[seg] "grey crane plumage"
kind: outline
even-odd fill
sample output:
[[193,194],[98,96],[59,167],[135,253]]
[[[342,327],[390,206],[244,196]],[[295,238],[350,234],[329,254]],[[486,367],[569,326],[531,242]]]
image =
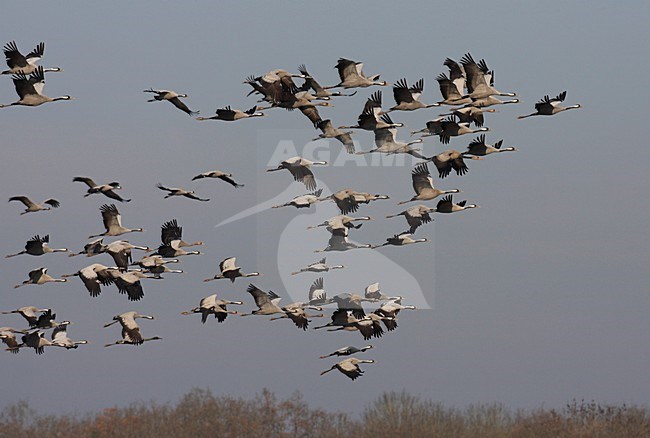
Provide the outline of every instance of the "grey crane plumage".
[[334,201],[342,214],[345,215],[357,211],[360,204],[368,204],[372,201],[390,199],[388,195],[378,194],[371,194],[367,192],[359,192],[348,188],[335,192],[329,198]]
[[258,272],[242,273],[240,267],[236,266],[236,257],[229,257],[221,261],[219,265],[220,273],[213,276],[213,277],[204,279],[204,282],[206,282],[218,279],[229,279],[233,283],[235,282],[236,278],[240,277],[244,278],[258,276],[262,275]]
[[460,193],[460,189],[442,190],[436,189],[433,184],[433,180],[429,171],[426,163],[421,163],[416,166],[411,173],[412,181],[412,185],[416,195],[409,200],[399,202],[399,204],[403,204],[415,201],[425,201],[432,200],[443,194]]
[[371,302],[375,300],[355,293],[343,293],[334,296],[331,299],[332,302],[337,304],[339,310],[344,310],[351,311],[354,317],[361,319],[366,316],[362,303],[365,302]]
[[83,250],[76,253],[70,253],[68,257],[73,257],[84,254],[88,257],[90,257],[106,252],[107,246],[103,242],[103,237],[93,240],[86,244],[85,243]]
[[[461,176],[467,173],[469,169],[463,159],[463,153],[452,149],[442,152],[432,157],[431,160],[437,168],[440,179],[447,177],[451,172],[453,168],[457,175]],[[470,159],[479,159],[474,157],[473,157]]]
[[163,339],[157,336],[149,338],[143,338],[140,331],[140,328],[136,321],[137,318],[142,318],[151,320],[155,319],[153,316],[145,315],[139,313],[135,311],[129,311],[113,317],[113,321],[104,325],[105,328],[119,322],[122,327],[122,339],[110,344],[106,344],[105,347],[122,344],[135,345],[140,345],[148,341],[155,340],[159,340]]
[[449,78],[455,86],[459,93],[463,93],[466,87],[467,80],[467,76],[463,65],[458,63],[450,58],[446,58],[442,65],[448,67],[449,71]]
[[402,298],[401,296],[397,296],[393,297],[387,296],[382,293],[379,282],[376,282],[371,284],[366,287],[364,293],[364,297],[367,299],[375,302],[380,301],[386,301],[401,300]]
[[64,278],[58,279],[53,277],[47,274],[47,268],[43,267],[40,267],[29,272],[29,279],[24,281],[20,284],[15,285],[14,288],[18,288],[25,285],[31,284],[38,285],[42,285],[47,283],[56,282],[65,282],[68,280]]
[[494,72],[489,69],[483,59],[476,63],[470,53],[466,53],[461,60],[467,77],[468,96],[474,99],[478,99],[485,98],[496,95],[503,96],[517,96],[517,93],[510,93],[502,92],[494,88]]
[[[516,99],[502,100],[497,98],[493,96],[487,96],[489,97],[478,99],[474,99],[469,103],[464,106],[466,107],[484,108],[496,105],[502,105],[509,104],[520,103],[520,99]],[[452,111],[457,109],[456,108],[452,108]]]
[[183,229],[178,223],[176,219],[171,220],[166,222],[161,226],[161,241],[163,245],[172,245],[178,248],[187,247],[197,246],[201,246],[205,243],[201,241],[196,241],[192,243],[185,242],[182,238],[182,233]]
[[325,87],[326,89],[340,87],[346,88],[367,87],[374,85],[385,86],[390,85],[385,81],[378,81],[380,75],[366,76],[363,71],[363,63],[350,60],[344,58],[340,58],[337,64],[334,68],[338,70],[340,81],[336,86]]
[[427,238],[414,239],[411,237],[411,233],[404,233],[400,234],[397,234],[391,237],[387,238],[385,243],[373,246],[373,248],[377,248],[385,246],[403,246],[411,244],[420,243],[425,243],[431,241]]
[[462,88],[458,88],[458,84],[454,82],[455,81],[443,73],[437,76],[435,80],[439,83],[439,88],[443,98],[444,99],[438,103],[450,105],[462,105],[472,103],[472,98],[463,96],[464,86]]
[[7,346],[6,350],[11,352],[15,354],[19,352],[19,344],[16,338],[16,333],[25,334],[28,332],[24,330],[20,330],[10,327],[0,327],[0,340]]
[[40,310],[41,314],[36,317],[34,313],[30,313],[29,310],[34,310],[33,306],[18,308],[18,312],[5,312],[8,313],[18,313],[26,319],[31,328],[44,329],[48,329],[56,327],[58,324],[55,320],[56,314],[52,313],[52,309],[36,309],[36,312]]
[[253,310],[250,314],[241,314],[241,316],[256,315],[269,315],[281,313],[285,312],[278,304],[280,300],[280,297],[272,291],[265,292],[252,284],[249,284],[247,291],[253,297],[258,308],[257,310]]
[[[322,119],[318,111],[317,107],[333,107],[334,105],[329,102],[312,102],[317,98],[306,91],[298,88],[294,84],[288,85],[280,85],[276,82],[281,90],[280,94],[272,94],[266,98],[271,101],[271,107],[257,109],[267,109],[277,107],[286,109],[290,111],[297,109],[310,120],[313,126],[316,126]],[[329,100],[329,97],[323,97],[322,100]],[[270,97],[274,95],[276,97]]]
[[311,205],[318,202],[324,199],[320,198],[322,192],[322,188],[312,193],[302,195],[295,197],[290,201],[283,204],[275,205],[271,208],[280,208],[289,206],[293,206],[297,208],[310,208]]
[[55,345],[53,343],[45,338],[45,333],[39,330],[35,330],[24,335],[21,338],[22,343],[13,348],[17,349],[26,347],[30,348],[34,348],[36,354],[41,355],[44,353],[45,346],[46,347]]
[[323,317],[323,314],[313,315],[308,314],[305,309],[307,307],[315,308],[308,303],[293,303],[289,305],[281,307],[281,308],[284,313],[280,316],[271,318],[270,321],[282,319],[289,319],[293,322],[295,326],[305,331],[306,331],[311,320],[307,318],[319,317]]
[[468,124],[474,123],[475,126],[480,127],[484,125],[484,113],[489,112],[490,114],[498,111],[495,109],[485,109],[485,107],[465,106],[465,107],[453,109],[451,113],[439,114],[442,116],[456,116],[460,122]]
[[321,360],[332,356],[338,356],[336,357],[344,356],[348,356],[353,354],[360,353],[364,352],[370,349],[375,348],[371,345],[368,345],[361,348],[359,348],[352,346],[347,346],[340,348],[333,352],[327,355],[320,356]]
[[103,236],[117,236],[132,232],[143,232],[143,228],[127,228],[122,225],[121,216],[117,208],[114,204],[103,204],[100,208],[103,224],[106,230],[104,233],[89,236],[89,238],[93,238]]
[[398,313],[402,310],[416,310],[415,306],[407,305],[401,305],[401,297],[396,297],[399,299],[395,299],[382,304],[379,308],[373,311],[372,315],[381,319],[388,331],[395,330],[398,326],[396,317]]
[[80,278],[91,297],[96,297],[100,295],[101,291],[101,285],[106,285],[110,284],[111,278],[110,271],[119,268],[115,267],[108,267],[98,263],[94,263],[81,269],[73,274],[65,274],[61,277],[66,278],[76,276]]
[[255,77],[254,75],[249,75],[243,83],[250,85],[253,89],[247,95],[258,94],[262,95],[261,101],[265,101],[274,104],[290,98],[291,90],[296,88],[295,84],[291,78],[291,74],[284,70],[274,70],[262,76]]
[[191,116],[197,115],[200,111],[193,111],[189,109],[185,103],[180,100],[180,98],[186,98],[189,96],[186,94],[181,94],[174,91],[168,90],[155,90],[151,88],[143,91],[146,93],[153,93],[156,95],[151,99],[146,102],[167,101],[172,104],[177,108]]
[[444,117],[440,117],[426,122],[425,128],[415,131],[411,131],[410,134],[412,136],[419,133],[424,134],[420,137],[425,137],[430,136],[439,135],[443,133],[443,129],[442,124],[445,119]]
[[166,258],[171,258],[189,255],[199,255],[202,253],[199,251],[187,251],[183,249],[179,246],[180,241],[176,240],[172,240],[169,244],[161,244],[156,251],[151,255],[159,255]]
[[437,205],[435,211],[438,213],[452,213],[462,211],[468,209],[474,208],[478,208],[479,206],[475,204],[466,204],[466,200],[456,203],[453,202],[453,195],[448,195],[440,200]]
[[138,301],[144,298],[144,291],[142,286],[140,280],[145,278],[154,279],[161,278],[157,275],[151,276],[139,271],[125,271],[109,269],[105,271],[108,274],[104,281],[105,285],[114,283],[116,286],[120,294],[126,294],[130,302],[131,301]]
[[463,152],[463,156],[482,157],[488,155],[502,152],[513,151],[518,151],[518,149],[514,147],[508,147],[502,148],[503,140],[497,141],[494,145],[490,145],[485,142],[485,135],[483,134],[469,143],[467,151]]
[[293,74],[283,69],[274,69],[261,76],[256,77],[253,75],[249,76],[244,83],[251,85],[253,89],[248,95],[255,93],[261,94],[265,101],[275,104],[291,100],[297,89],[296,85],[292,78],[302,78],[306,80],[307,76],[303,74]]
[[28,78],[24,73],[17,73],[12,76],[15,90],[19,97],[19,100],[9,104],[0,104],[0,108],[15,106],[28,106],[33,107],[41,105],[45,103],[74,99],[68,95],[52,98],[42,94],[45,84],[44,70],[39,65]]
[[245,111],[240,110],[236,109],[233,110],[230,106],[228,106],[216,110],[215,116],[209,117],[198,117],[195,119],[200,121],[209,120],[235,121],[247,118],[260,117],[264,116],[265,114],[257,111],[259,107],[255,106]]
[[[336,327],[344,329],[357,330],[351,327],[351,325],[358,321],[358,318],[352,314],[354,310],[343,308],[339,308],[332,313],[331,317],[331,321],[321,326],[314,327],[315,330],[325,328],[332,327]],[[365,313],[361,316],[361,317],[365,317]]]
[[182,315],[188,315],[197,313],[201,313],[201,319],[202,323],[205,323],[210,315],[213,315],[218,321],[220,323],[224,322],[228,315],[229,314],[237,314],[240,312],[229,310],[227,309],[227,305],[243,305],[243,301],[234,301],[218,299],[216,294],[212,294],[212,295],[202,298],[198,307],[196,307],[188,311],[181,312]]
[[72,324],[70,321],[63,321],[56,327],[54,329],[51,336],[52,345],[68,349],[77,349],[79,345],[89,344],[87,340],[81,340],[75,341],[70,338],[67,333],[67,327]]
[[[45,314],[47,315],[51,315],[51,309],[44,308],[40,308],[33,306],[24,306],[14,310],[8,311],[4,311],[0,312],[2,314],[11,314],[16,313],[21,315],[27,322],[30,328],[38,326],[40,317]],[[37,315],[37,313],[41,313],[41,315]]]
[[[450,142],[450,138],[467,134],[485,131],[489,131],[489,127],[482,127],[474,129],[470,128],[468,123],[459,122],[455,120],[455,116],[451,116],[444,119],[437,119],[427,123],[427,129],[429,132],[422,135],[422,137],[425,137],[433,135],[438,135],[442,144],[447,144]],[[429,123],[433,124],[430,127]]]
[[301,64],[298,69],[301,74],[305,77],[305,84],[303,87],[313,90],[315,97],[320,98],[336,96],[353,96],[357,93],[355,92],[349,94],[345,94],[341,92],[331,92],[326,88],[322,87],[313,77],[307,70],[305,65]]
[[40,235],[36,235],[26,242],[25,250],[21,251],[17,253],[6,255],[5,258],[9,258],[24,254],[36,256],[40,256],[48,253],[59,252],[66,252],[69,250],[66,248],[61,248],[57,249],[48,247],[49,239],[49,234],[42,237]]
[[166,187],[160,183],[157,183],[156,186],[159,190],[166,191],[169,193],[163,198],[166,199],[175,196],[182,196],[191,199],[206,202],[211,199],[205,198],[201,198],[196,195],[194,191],[188,191],[182,188],[176,188]]
[[579,104],[564,107],[559,104],[565,100],[567,92],[563,91],[555,97],[551,98],[547,95],[535,104],[535,112],[527,115],[518,116],[518,119],[523,119],[528,117],[544,115],[545,116],[551,116],[567,110],[580,108],[583,107]]
[[290,274],[295,275],[305,272],[313,272],[317,273],[326,272],[333,269],[343,269],[345,265],[326,265],[326,258],[322,258],[322,259],[305,267],[300,269],[299,271],[295,271]]
[[427,104],[424,103],[419,100],[424,90],[424,79],[418,80],[413,86],[409,87],[404,77],[393,86],[393,93],[396,105],[389,109],[389,111],[412,111],[420,109],[435,107],[440,105],[439,103]]
[[160,227],[160,240],[163,245],[170,245],[176,248],[195,246],[200,246],[204,244],[201,240],[191,243],[185,242],[183,239],[183,227],[181,227],[176,219],[173,219],[164,223]]
[[349,154],[353,154],[355,151],[355,147],[354,142],[351,137],[352,131],[348,131],[344,132],[339,129],[334,127],[330,119],[320,121],[315,126],[322,131],[322,134],[312,140],[313,141],[321,139],[335,138],[336,139],[343,144],[346,150]]
[[131,264],[132,265],[137,265],[147,273],[154,274],[154,278],[160,279],[162,278],[161,274],[166,273],[184,273],[184,271],[179,269],[172,269],[166,266],[167,264],[172,263],[179,263],[181,262],[177,259],[164,260],[161,256],[157,255],[153,255],[147,256]]
[[[324,289],[324,282],[322,276],[313,282],[308,291],[308,301],[304,302],[294,302],[282,307],[285,312],[289,312],[298,309],[309,309],[319,311],[323,311],[323,306],[334,303],[326,297],[327,295]],[[322,314],[316,315],[296,314],[295,316],[299,317],[303,316],[307,318],[310,317],[322,317]]]
[[124,272],[132,261],[132,250],[137,249],[143,251],[151,251],[150,247],[134,245],[127,241],[119,240],[106,245],[105,250],[113,259],[117,267]]
[[313,173],[310,168],[313,165],[327,165],[327,161],[311,161],[299,156],[295,156],[282,161],[277,167],[278,168],[267,169],[267,172],[271,172],[286,169],[291,173],[295,181],[303,182],[308,190],[316,190],[316,182]]
[[316,253],[322,252],[337,251],[346,251],[354,249],[372,248],[372,244],[359,244],[352,242],[348,241],[347,235],[339,234],[335,234],[337,233],[331,235],[326,248],[322,250],[315,250]]
[[14,196],[9,198],[9,202],[14,201],[18,201],[24,204],[26,208],[24,211],[19,214],[23,215],[32,212],[43,211],[47,211],[53,208],[57,208],[61,205],[56,199],[50,198],[44,201],[40,204],[35,203],[26,196]]
[[153,278],[162,279],[162,274],[167,273],[178,273],[183,274],[184,272],[183,270],[170,268],[164,264],[160,264],[145,268],[143,272],[153,274]]
[[411,305],[401,305],[401,299],[396,300],[392,300],[382,304],[379,308],[373,312],[381,316],[390,317],[395,317],[402,310],[416,310],[416,307]]
[[401,212],[396,214],[386,216],[386,218],[392,218],[400,216],[404,216],[409,226],[409,233],[414,234],[418,227],[422,225],[433,221],[433,219],[430,215],[430,213],[434,212],[435,208],[428,207],[424,205],[419,204]]
[[226,182],[236,188],[244,187],[244,184],[240,184],[235,181],[232,174],[223,172],[219,170],[214,170],[199,174],[193,177],[192,181],[199,179],[208,178],[217,178],[222,180]]
[[354,221],[368,221],[373,220],[370,216],[356,217],[352,217],[345,215],[337,215],[318,225],[312,226],[307,227],[307,229],[312,229],[322,227],[326,227],[327,231],[333,234],[341,234],[347,237],[348,233],[348,229],[352,228],[357,229],[361,228],[362,224],[354,225]]
[[[360,332],[364,340],[369,340],[374,337],[377,338],[382,337],[384,333],[380,320],[371,318],[370,315],[365,315],[360,318],[349,314],[346,321],[341,321],[335,325],[338,327],[327,330],[331,332],[342,331],[356,331]],[[349,311],[345,309],[339,309],[339,311]]]
[[105,184],[97,185],[94,180],[88,177],[74,177],[72,182],[81,182],[87,185],[88,187],[87,193],[83,196],[86,197],[96,193],[100,193],[112,199],[117,200],[121,202],[130,202],[132,199],[125,199],[113,191],[122,188],[120,184],[116,181]]
[[[320,311],[320,306],[332,304],[332,301],[328,299],[326,292],[324,288],[324,281],[322,276],[314,281],[310,287],[308,294],[308,305],[318,307]],[[333,266],[328,268],[328,270],[331,269],[343,268],[343,266]],[[322,259],[322,264],[324,265],[326,259]]]
[[406,125],[402,123],[394,123],[388,114],[382,111],[381,107],[382,103],[382,95],[381,91],[376,91],[367,99],[362,112],[358,117],[356,125],[348,126],[339,126],[339,129],[360,129],[373,131],[377,129],[402,127]]
[[422,143],[423,139],[418,139],[408,142],[401,142],[396,140],[397,128],[383,128],[374,130],[376,148],[368,151],[360,151],[355,154],[366,154],[375,152],[379,153],[394,154],[399,154],[401,153],[408,154],[416,158],[427,159],[427,158],[416,151],[420,150],[411,148],[412,144]]
[[[0,74],[7,75],[21,73],[27,75],[32,73],[38,69],[38,63],[44,54],[45,47],[45,43],[41,42],[30,52],[26,55],[23,55],[19,50],[14,40],[4,45],[3,50],[9,70],[3,70]],[[60,72],[64,70],[58,67],[57,67],[49,67],[47,68],[43,68],[43,72]]]

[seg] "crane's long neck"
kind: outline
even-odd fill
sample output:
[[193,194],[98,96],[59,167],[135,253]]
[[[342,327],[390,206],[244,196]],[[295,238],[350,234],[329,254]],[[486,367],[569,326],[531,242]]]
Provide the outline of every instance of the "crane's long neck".
[[320,374],[321,376],[335,369],[336,367],[336,365],[333,366],[329,369],[324,371]]
[[536,112],[526,115],[521,115],[516,118],[518,119],[522,119],[534,116],[536,116],[540,115],[540,114]]

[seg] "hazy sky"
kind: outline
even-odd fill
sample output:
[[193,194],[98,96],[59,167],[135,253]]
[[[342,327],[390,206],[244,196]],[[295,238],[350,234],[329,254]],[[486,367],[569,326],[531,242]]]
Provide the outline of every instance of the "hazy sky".
[[[330,2],[326,5],[291,2],[149,3],[15,2],[4,5],[0,43],[15,40],[23,52],[45,40],[44,66],[61,66],[65,72],[47,74],[47,96],[71,95],[77,100],[34,107],[0,109],[3,180],[0,199],[23,194],[39,201],[53,196],[62,202],[59,210],[20,216],[21,204],[0,202],[3,253],[18,252],[31,235],[50,234],[52,246],[81,250],[87,236],[103,231],[98,207],[109,199],[98,196],[82,198],[85,188],[71,177],[90,176],[99,182],[120,181],[131,203],[118,205],[126,227],[145,227],[146,233],[122,236],[135,244],[158,245],[160,224],[175,217],[183,227],[185,240],[205,240],[204,254],[183,259],[184,274],[143,282],[146,298],[134,304],[108,286],[97,299],[91,298],[76,277],[69,283],[11,289],[32,269],[46,265],[56,277],[96,262],[112,264],[107,254],[90,259],[57,254],[1,260],[0,273],[4,286],[0,311],[30,305],[54,308],[59,320],[73,320],[70,337],[93,342],[76,350],[49,349],[41,357],[26,349],[17,355],[1,352],[0,407],[24,399],[45,412],[80,412],[138,400],[173,401],[193,387],[208,387],[215,393],[249,397],[266,387],[284,397],[299,389],[313,406],[357,412],[383,391],[403,389],[451,405],[498,401],[514,408],[558,407],[576,397],[611,403],[650,403],[647,373],[650,360],[647,221],[650,153],[646,144],[644,86],[638,75],[649,67],[641,49],[649,37],[647,2],[626,9],[610,2],[562,2],[546,3],[484,2],[398,5],[386,2]],[[231,216],[269,201],[284,202],[307,191],[286,172],[265,173],[283,150],[311,151],[332,163],[344,159],[339,143],[309,143],[318,134],[301,113],[274,109],[263,118],[232,123],[193,120],[167,103],[147,103],[147,87],[171,89],[188,94],[187,104],[207,117],[225,104],[246,110],[256,103],[243,79],[281,67],[294,72],[302,62],[323,85],[337,83],[336,62],[339,56],[364,61],[366,74],[380,73],[388,81],[425,79],[424,103],[441,100],[435,77],[445,71],[444,58],[458,59],[468,51],[494,68],[497,88],[518,93],[524,103],[505,106],[487,117],[487,140],[517,147],[521,151],[469,162],[469,174],[435,181],[440,188],[462,188],[460,197],[482,208],[440,218],[418,230],[417,237],[429,237],[433,243],[328,254],[328,262],[348,266],[324,276],[327,293],[362,292],[365,286],[379,280],[384,294],[404,296],[423,310],[400,314],[399,329],[371,342],[377,347],[363,356],[377,360],[354,385],[340,373],[318,376],[334,362],[317,357],[342,346],[366,344],[358,333],[302,332],[287,321],[269,322],[267,317],[230,317],[222,324],[179,314],[212,293],[245,301],[244,312],[255,307],[245,291],[248,281],[202,283],[202,279],[216,274],[220,260],[235,255],[244,270],[265,273],[253,283],[283,296],[285,302],[304,299],[315,274],[288,277],[289,272],[321,258],[311,251],[327,246],[328,232],[304,229],[337,213],[330,202],[308,210],[266,209],[238,221],[214,227]],[[392,197],[360,208],[358,214],[376,217],[351,236],[358,243],[378,243],[407,227],[403,220],[383,217],[403,210],[396,202],[411,198],[411,161],[378,167],[370,159],[314,169],[325,194],[347,187]],[[115,315],[131,309],[157,316],[141,324],[144,336],[163,336],[163,342],[103,349],[103,344],[119,339],[119,327],[101,328]],[[516,120],[517,115],[530,113],[537,99],[567,90],[567,104],[580,103],[585,107],[553,117]],[[369,88],[320,111],[337,125],[352,125],[373,88]],[[409,126],[398,131],[402,140],[444,111],[435,108],[391,116]],[[196,189],[209,203],[164,198],[155,183]],[[190,181],[195,174],[214,169],[229,171],[246,186],[237,190],[220,181]],[[0,80],[0,103],[11,103],[17,99],[9,76]],[[372,132],[355,133],[358,149],[374,148]],[[423,145],[425,156],[448,148],[430,137]],[[24,326],[18,315],[1,315],[0,326]],[[473,136],[454,138],[449,146],[462,151]],[[385,108],[393,104],[391,88],[383,88]]]

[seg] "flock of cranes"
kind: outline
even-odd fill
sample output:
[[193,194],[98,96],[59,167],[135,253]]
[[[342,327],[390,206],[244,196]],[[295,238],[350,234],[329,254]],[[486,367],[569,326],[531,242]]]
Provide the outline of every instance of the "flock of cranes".
[[[494,112],[493,105],[517,103],[519,99],[501,100],[495,96],[517,97],[515,93],[502,92],[495,88],[494,73],[483,59],[476,62],[468,52],[458,63],[448,57],[443,63],[449,70],[435,77],[443,99],[437,102],[425,103],[420,100],[425,90],[424,78],[409,86],[405,78],[399,79],[392,88],[395,105],[383,111],[381,91],[374,91],[367,99],[355,125],[336,127],[330,118],[322,119],[318,108],[331,107],[330,99],[354,97],[359,90],[348,93],[330,90],[391,86],[388,82],[379,80],[380,74],[365,75],[362,63],[342,58],[336,64],[340,80],[335,86],[323,86],[301,65],[297,74],[278,68],[260,76],[249,76],[244,82],[266,107],[257,104],[244,111],[225,106],[212,117],[197,117],[197,120],[217,120],[231,122],[268,115],[264,111],[276,108],[300,111],[320,133],[315,139],[336,139],[349,154],[408,154],[422,161],[410,171],[414,197],[396,204],[437,201],[435,205],[418,204],[385,217],[404,217],[409,229],[390,236],[381,244],[360,244],[349,240],[349,233],[361,227],[361,222],[373,220],[370,216],[348,217],[370,202],[390,199],[390,195],[361,192],[348,187],[326,195],[318,188],[312,167],[328,165],[326,161],[311,161],[299,156],[286,159],[266,171],[288,170],[294,179],[311,191],[274,207],[310,208],[316,202],[333,201],[340,211],[338,215],[308,228],[324,228],[331,234],[327,246],[314,252],[345,251],[430,242],[428,238],[414,238],[418,229],[434,220],[435,214],[454,213],[479,207],[466,201],[454,202],[453,195],[462,192],[458,188],[438,189],[427,163],[433,163],[441,180],[454,173],[460,177],[469,171],[467,160],[483,160],[486,156],[518,149],[503,146],[503,139],[491,145],[486,142],[486,115]],[[118,207],[112,202],[99,207],[105,232],[91,236],[81,251],[69,255],[90,257],[106,254],[112,258],[112,265],[94,263],[57,278],[48,275],[46,266],[33,269],[18,287],[68,281],[69,277],[78,277],[91,298],[100,297],[103,288],[113,284],[131,301],[144,300],[143,279],[163,279],[164,274],[184,273],[183,269],[172,269],[167,265],[180,264],[180,257],[202,254],[199,250],[184,249],[204,245],[201,241],[190,243],[183,240],[183,230],[175,219],[162,223],[160,245],[135,245],[123,239],[104,243],[105,238],[144,231],[140,228],[124,227]],[[325,306],[336,306],[327,323],[315,328],[333,331],[358,331],[366,341],[397,329],[397,317],[401,310],[415,310],[414,306],[402,304],[402,296],[384,296],[377,282],[370,284],[362,295],[348,292],[328,297],[323,276],[312,282],[305,301],[281,305],[281,296],[270,290],[266,291],[251,283],[246,288],[257,308],[245,314],[228,307],[245,305],[244,300],[226,300],[212,294],[201,299],[199,305],[181,315],[201,314],[201,323],[206,323],[211,315],[221,324],[231,315],[272,315],[271,320],[290,319],[300,330],[307,330],[312,318],[325,317]],[[66,334],[71,321],[57,322],[53,310],[29,305],[1,313],[21,315],[29,327],[25,329],[0,327],[0,337],[12,354],[28,347],[41,354],[49,347],[75,348],[89,341],[74,341]],[[44,68],[36,64],[44,54],[45,44],[41,43],[27,55],[21,54],[14,41],[5,45],[4,51],[9,68],[2,75],[11,75],[19,100],[3,107],[15,105],[35,106],[60,100],[71,100],[70,95],[51,99],[43,94],[46,72],[61,72],[60,68]],[[423,129],[410,133],[421,137],[408,141],[398,141],[398,128],[405,126],[402,122],[395,123],[389,115],[444,106],[453,106],[450,110],[429,121]],[[143,337],[136,319],[154,320],[154,316],[128,311],[114,317],[105,327],[118,323],[122,326],[121,339],[104,346],[121,344],[140,345],[161,337]],[[88,186],[84,198],[98,193],[120,203],[132,202],[116,193],[123,188],[118,181],[100,184],[88,177],[76,176],[71,180]],[[448,144],[455,138],[472,133],[482,133],[471,140],[464,151],[451,149],[429,156],[413,145],[423,145],[428,137],[438,137],[440,144]],[[237,265],[235,257],[227,256],[219,265],[219,272],[203,281],[227,279],[234,283],[237,279],[263,276],[258,272],[247,272]],[[24,250],[6,257],[13,257],[24,254],[35,256],[70,250],[49,247],[49,235],[36,235],[27,241]],[[535,107],[535,112],[518,118],[542,115],[554,115],[581,105],[562,106],[566,91],[554,98],[544,97]],[[143,91],[154,95],[148,102],[167,101],[190,116],[198,114],[182,101],[186,94],[150,88]],[[375,363],[373,359],[350,357],[336,363],[322,373],[336,369],[353,380],[362,375],[361,364]],[[325,257],[290,273],[294,275],[314,273],[323,275],[346,266],[339,264],[328,265]],[[22,202],[26,208],[20,215],[61,207],[53,197],[37,205],[26,196],[13,196],[8,200]],[[192,177],[191,181],[209,178],[220,179],[235,188],[245,187],[232,174],[219,170],[210,170]],[[356,129],[373,131],[376,148],[358,152],[352,137]],[[171,188],[158,183],[156,187],[168,193],[163,198],[178,196],[205,202],[210,201],[182,188]],[[361,347],[345,346],[320,358],[349,356],[371,350],[373,345]],[[134,261],[133,253],[143,251],[143,257]],[[371,312],[367,310],[368,302],[378,306]],[[45,330],[53,330],[48,340]]]

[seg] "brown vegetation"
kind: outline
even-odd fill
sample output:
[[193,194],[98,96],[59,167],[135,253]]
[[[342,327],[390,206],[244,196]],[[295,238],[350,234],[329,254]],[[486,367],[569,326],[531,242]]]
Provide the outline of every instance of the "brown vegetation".
[[650,437],[650,412],[645,408],[625,406],[602,406],[595,403],[573,402],[560,411],[541,409],[531,412],[512,412],[499,404],[478,405],[460,409],[451,408],[404,393],[385,393],[369,405],[358,419],[344,413],[333,413],[308,407],[299,393],[285,400],[279,400],[267,389],[252,400],[214,395],[208,390],[194,389],[183,397],[176,405],[136,403],[124,408],[109,408],[97,413],[82,416],[60,415],[39,415],[23,401],[7,407],[0,414],[0,437],[37,436],[60,437],[159,437],[163,436],[226,437],[262,436],[267,437],[342,437],[353,435],[360,438],[408,436],[416,437]]

